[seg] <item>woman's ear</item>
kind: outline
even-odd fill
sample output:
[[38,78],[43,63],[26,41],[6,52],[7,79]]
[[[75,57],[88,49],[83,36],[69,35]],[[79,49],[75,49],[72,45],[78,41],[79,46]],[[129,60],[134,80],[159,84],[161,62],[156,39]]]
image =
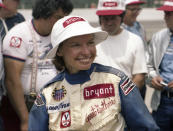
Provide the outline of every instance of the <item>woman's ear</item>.
[[60,49],[58,49],[56,53],[57,56],[64,56],[62,54],[62,50]]

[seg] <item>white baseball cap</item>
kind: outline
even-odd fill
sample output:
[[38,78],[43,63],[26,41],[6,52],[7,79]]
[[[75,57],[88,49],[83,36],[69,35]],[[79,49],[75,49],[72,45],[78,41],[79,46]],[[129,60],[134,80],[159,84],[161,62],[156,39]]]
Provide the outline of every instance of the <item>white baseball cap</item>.
[[124,0],[99,0],[97,9],[96,14],[100,16],[101,15],[120,15],[124,12],[125,8],[125,4]]
[[126,0],[125,3],[125,5],[129,5],[140,4],[144,4],[146,2],[139,0]]
[[60,44],[61,43],[66,40],[72,37],[77,36],[89,34],[94,34],[94,40],[95,44],[97,44],[103,41],[107,38],[108,35],[107,32],[100,30],[102,29],[92,27],[87,20],[79,16],[67,16],[59,20],[54,24],[51,34],[51,42],[53,47],[48,53],[46,57],[52,59],[50,58],[54,58],[56,54],[56,52]]
[[2,0],[0,0],[0,7],[5,8],[7,7],[3,4]]
[[156,9],[158,10],[169,11],[173,11],[173,0],[165,0],[163,5],[160,7]]

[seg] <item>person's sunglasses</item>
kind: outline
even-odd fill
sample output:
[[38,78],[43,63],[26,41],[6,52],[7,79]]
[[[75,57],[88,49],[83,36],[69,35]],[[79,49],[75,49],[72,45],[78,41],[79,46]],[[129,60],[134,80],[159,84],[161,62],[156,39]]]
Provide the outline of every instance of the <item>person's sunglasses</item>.
[[12,1],[19,2],[20,2],[20,0],[14,0]]

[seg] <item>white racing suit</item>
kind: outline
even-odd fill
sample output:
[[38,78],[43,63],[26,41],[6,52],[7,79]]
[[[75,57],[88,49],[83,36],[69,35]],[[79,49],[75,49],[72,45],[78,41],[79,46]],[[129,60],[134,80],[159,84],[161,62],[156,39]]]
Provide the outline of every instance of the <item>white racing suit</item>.
[[30,113],[29,120],[29,131],[44,131],[49,130],[53,131],[74,130],[80,130],[84,131],[87,130],[92,131],[96,130],[103,131],[123,131],[126,123],[127,127],[133,131],[155,131],[159,130],[143,101],[138,90],[136,86],[125,74],[120,71],[116,69],[98,64],[92,64],[91,68],[86,71],[81,71],[76,74],[69,74],[65,71],[59,74],[49,83],[43,88],[38,96],[32,109]]

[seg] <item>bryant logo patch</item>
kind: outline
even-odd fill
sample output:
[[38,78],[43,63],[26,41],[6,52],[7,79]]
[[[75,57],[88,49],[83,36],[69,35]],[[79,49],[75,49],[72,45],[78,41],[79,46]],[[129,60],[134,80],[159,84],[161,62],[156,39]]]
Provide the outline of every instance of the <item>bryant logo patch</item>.
[[19,37],[17,37],[13,36],[10,41],[10,47],[19,48],[20,48],[22,41],[23,40]]
[[66,111],[61,113],[61,118],[60,127],[62,128],[66,128],[71,126],[71,121],[70,110]]
[[128,78],[126,78],[122,84],[120,86],[123,91],[124,94],[127,95],[132,91],[135,86],[135,84]]
[[115,96],[114,88],[113,84],[98,84],[96,85],[84,88],[84,93],[83,91],[84,99],[88,99],[101,98],[105,98]]

